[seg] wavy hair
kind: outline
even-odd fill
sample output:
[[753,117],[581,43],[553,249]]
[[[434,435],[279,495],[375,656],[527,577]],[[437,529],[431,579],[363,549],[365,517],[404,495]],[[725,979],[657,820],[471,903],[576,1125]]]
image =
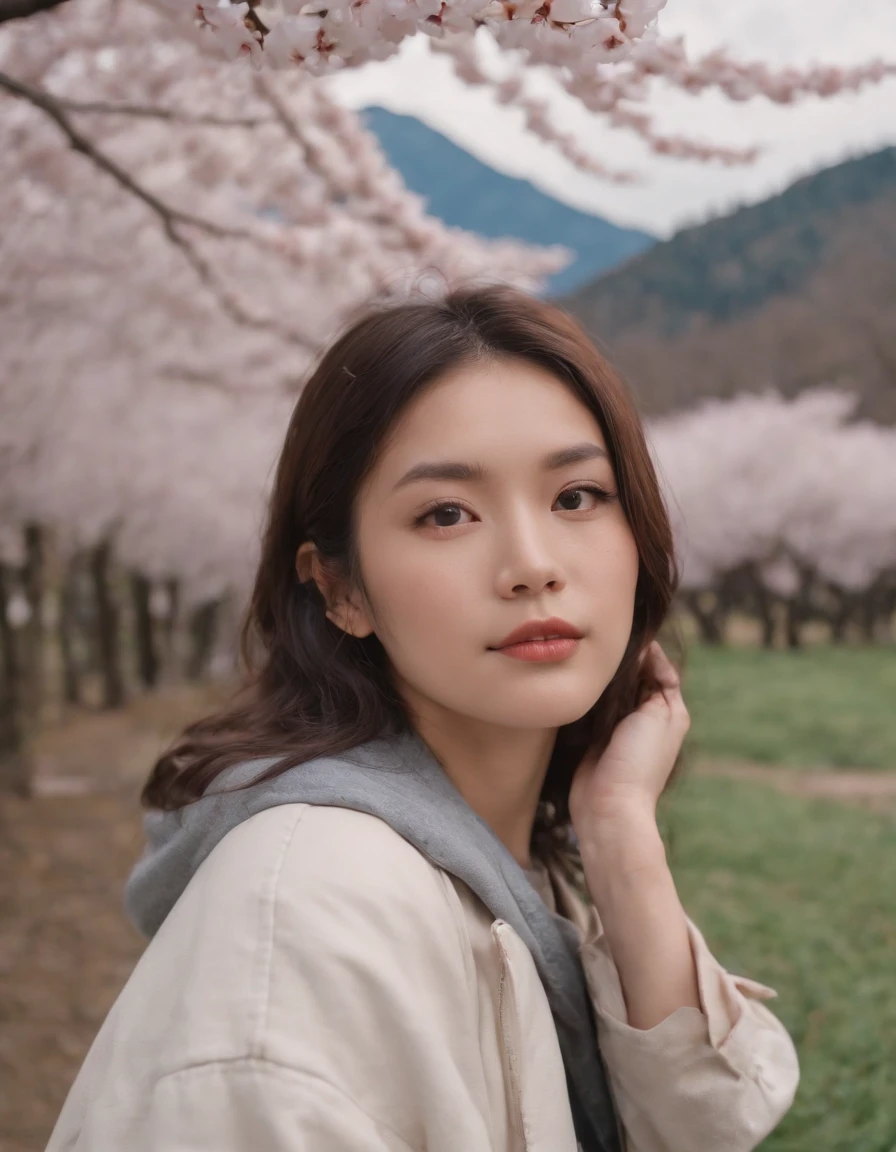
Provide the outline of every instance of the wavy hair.
[[374,738],[409,730],[410,718],[394,686],[386,653],[375,634],[359,639],[346,634],[325,616],[325,603],[314,581],[299,582],[295,556],[301,543],[313,541],[326,568],[364,591],[353,528],[354,499],[400,415],[423,389],[459,364],[490,358],[521,358],[548,370],[592,412],[603,431],[617,481],[620,502],[637,545],[639,561],[632,632],[623,658],[608,688],[582,718],[559,729],[545,779],[533,835],[532,852],[561,859],[568,874],[576,872],[567,798],[574,770],[587,750],[602,751],[620,720],[633,710],[654,686],[646,683],[637,659],[665,621],[678,581],[671,528],[639,415],[623,383],[577,323],[556,307],[506,287],[456,289],[443,298],[372,308],[348,327],[323,355],[297,400],[276,470],[254,587],[241,632],[242,687],[224,710],[190,725],[156,762],[140,796],[144,806],[171,810],[197,800],[221,771],[237,762],[276,755],[281,759],[254,782],[272,778],[315,757],[338,754]]

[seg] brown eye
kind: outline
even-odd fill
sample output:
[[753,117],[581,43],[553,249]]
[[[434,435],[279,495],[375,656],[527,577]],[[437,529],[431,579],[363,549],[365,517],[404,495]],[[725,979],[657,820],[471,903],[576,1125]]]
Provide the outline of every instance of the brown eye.
[[596,485],[579,485],[565,491],[558,496],[558,501],[571,500],[571,505],[566,506],[563,510],[572,511],[589,510],[586,501],[587,497],[583,497],[583,493],[593,497],[596,502],[589,507],[595,507],[596,504],[608,502],[613,499],[612,495]]
[[436,526],[441,527],[447,527],[454,526],[462,511],[457,505],[442,505],[430,514],[434,519]]
[[[457,526],[460,522],[458,517],[468,510],[458,504],[445,502],[431,507],[416,519],[415,524],[420,527],[431,521],[431,526],[438,528],[447,528]],[[443,519],[432,522],[437,516]]]

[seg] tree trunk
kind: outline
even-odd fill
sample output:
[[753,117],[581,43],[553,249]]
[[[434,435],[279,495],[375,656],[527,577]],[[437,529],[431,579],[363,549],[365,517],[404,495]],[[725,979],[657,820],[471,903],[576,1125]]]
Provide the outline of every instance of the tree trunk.
[[187,666],[187,677],[197,681],[207,674],[208,666],[216,639],[219,607],[219,601],[209,601],[195,609],[190,618],[191,649]]
[[799,604],[796,599],[789,599],[784,602],[785,612],[785,630],[787,647],[794,650],[801,648],[800,626],[802,622],[802,616]]
[[156,651],[153,620],[150,610],[151,582],[139,573],[135,572],[131,576],[131,587],[134,607],[135,629],[135,636],[139,677],[143,685],[148,689],[156,686],[159,675],[159,659]]
[[887,644],[894,640],[894,616],[896,616],[896,583],[892,584],[888,582],[885,588],[883,596],[883,624],[882,641]]
[[169,578],[163,582],[168,598],[168,610],[161,622],[161,634],[163,650],[163,674],[166,682],[177,681],[182,674],[179,653],[180,647],[178,629],[180,610],[180,588],[176,578]]
[[832,613],[830,621],[832,644],[844,644],[846,640],[846,632],[850,617],[851,609],[849,598],[843,593],[836,608]]
[[75,652],[75,638],[77,626],[77,557],[72,557],[62,574],[60,592],[60,606],[58,630],[63,676],[63,688],[65,703],[72,705],[81,704],[81,690],[79,668]]
[[121,707],[125,700],[125,693],[120,656],[120,628],[119,611],[110,584],[111,548],[106,540],[91,551],[90,563],[96,610],[96,631],[103,684],[103,706],[109,709]]
[[21,687],[21,670],[18,656],[16,635],[8,620],[6,611],[9,594],[9,582],[6,568],[0,563],[0,793],[11,793],[28,797],[31,793],[31,783],[28,761],[25,753],[18,695]]
[[873,595],[867,590],[859,599],[858,608],[858,621],[861,638],[868,643],[874,643],[875,619]]
[[744,576],[748,594],[761,625],[762,633],[762,645],[766,650],[775,648],[776,628],[775,605],[774,597],[768,590],[755,566],[751,564],[746,566]]
[[46,554],[44,534],[41,526],[30,522],[24,529],[26,559],[23,574],[23,588],[31,614],[29,620],[22,630],[23,665],[20,670],[22,685],[20,705],[23,711],[23,717],[35,725],[39,725],[45,691],[44,676],[45,647],[44,638],[43,610],[46,576]]
[[685,603],[697,622],[702,642],[711,645],[717,646],[723,643],[723,630],[716,603],[711,609],[706,609],[701,602],[701,592],[687,592],[683,594]]
[[815,614],[813,604],[813,589],[816,578],[814,570],[803,562],[795,560],[799,574],[799,585],[795,595],[786,602],[786,634],[787,644],[790,649],[799,649],[802,645],[800,629],[802,625],[810,621]]
[[894,590],[890,587],[885,573],[881,573],[867,590],[863,604],[862,629],[864,638],[871,643],[886,643],[892,635],[892,621],[894,598]]

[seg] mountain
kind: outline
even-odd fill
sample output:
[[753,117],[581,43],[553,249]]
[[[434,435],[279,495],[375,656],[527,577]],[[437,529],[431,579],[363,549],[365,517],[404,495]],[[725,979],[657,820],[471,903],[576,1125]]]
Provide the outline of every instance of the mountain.
[[539,245],[562,244],[577,253],[575,261],[548,281],[548,295],[568,292],[651,246],[656,240],[646,232],[618,227],[598,216],[576,210],[543,193],[528,182],[500,174],[412,116],[396,114],[380,107],[369,107],[361,113],[364,123],[378,138],[391,166],[400,172],[408,188],[426,199],[429,212],[450,226],[459,227],[489,238],[510,237]]
[[814,173],[767,200],[683,231],[559,300],[606,349],[633,385],[646,411],[658,412],[681,407],[708,396],[723,396],[771,385],[789,395],[812,385],[837,384],[857,390],[861,397],[860,414],[896,422],[896,148],[891,147]]

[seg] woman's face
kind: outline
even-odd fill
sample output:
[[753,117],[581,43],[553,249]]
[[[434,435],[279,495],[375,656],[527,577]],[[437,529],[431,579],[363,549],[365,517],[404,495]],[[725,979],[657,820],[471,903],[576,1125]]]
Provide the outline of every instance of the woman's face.
[[[615,478],[600,426],[588,409],[553,374],[521,359],[472,362],[451,371],[423,392],[405,412],[358,496],[355,511],[360,566],[370,603],[365,619],[386,649],[400,693],[414,714],[458,724],[465,720],[515,728],[555,728],[578,719],[598,700],[619,666],[630,636],[638,568],[637,547],[617,497]],[[524,660],[496,649],[508,633],[523,622],[559,617],[582,633],[568,656],[547,661]],[[549,462],[549,457],[574,448],[580,450],[576,460]]]

